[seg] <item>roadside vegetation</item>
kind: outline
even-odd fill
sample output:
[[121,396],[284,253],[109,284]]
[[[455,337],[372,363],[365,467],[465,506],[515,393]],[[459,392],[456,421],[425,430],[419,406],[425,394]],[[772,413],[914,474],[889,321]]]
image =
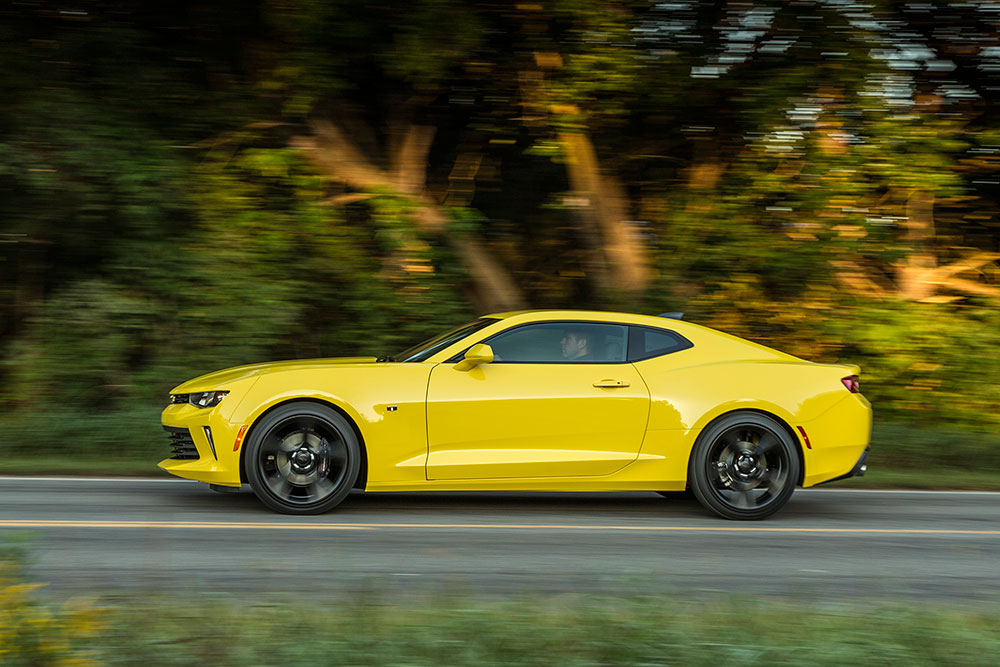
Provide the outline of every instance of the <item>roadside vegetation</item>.
[[696,600],[662,596],[615,598],[585,596],[523,597],[494,601],[460,596],[359,596],[343,601],[312,605],[284,601],[203,596],[180,598],[138,596],[104,600],[93,598],[57,603],[17,578],[10,567],[0,568],[0,663],[13,667],[33,665],[97,666],[102,665],[333,665],[693,665],[726,664],[808,665],[993,665],[1000,650],[1000,613],[995,606],[952,608],[946,605],[859,604],[731,599]]
[[[654,597],[635,599],[572,597],[550,599],[529,598],[493,603],[460,598],[375,604],[366,601],[340,606],[301,607],[287,604],[243,606],[231,601],[194,608],[154,605],[116,610],[108,617],[114,634],[105,635],[120,657],[108,660],[108,664],[175,664],[184,663],[328,665],[332,662],[361,665],[695,665],[728,664],[811,665],[991,665],[1000,647],[1000,615],[994,611],[916,610],[899,606],[850,606],[734,601],[713,603]],[[134,618],[155,618],[149,627],[136,626]],[[228,628],[225,633],[204,632],[211,627]],[[298,639],[300,630],[312,639],[306,643]]]
[[857,363],[878,419],[869,483],[991,488],[1000,450],[1000,17],[990,0],[950,3],[752,2],[601,0],[507,3],[422,0],[400,4],[325,0],[199,4],[96,0],[83,11],[53,11],[44,3],[16,3],[0,11],[0,469],[9,472],[146,473],[167,448],[156,421],[171,386],[226,366],[285,358],[386,354],[482,313],[532,306],[686,313],[684,317],[815,361]]

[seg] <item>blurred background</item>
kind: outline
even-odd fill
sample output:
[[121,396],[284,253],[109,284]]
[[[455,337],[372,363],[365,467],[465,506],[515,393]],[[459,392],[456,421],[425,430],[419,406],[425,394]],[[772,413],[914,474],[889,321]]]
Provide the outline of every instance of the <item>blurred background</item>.
[[[524,308],[573,308],[684,313],[686,318],[816,361],[857,363],[877,416],[870,473],[851,485],[1000,490],[1000,30],[1000,3],[993,0],[480,0],[180,0],[14,0],[0,3],[0,475],[0,498],[0,664],[75,664],[421,664],[602,665],[633,664],[995,664],[998,650],[996,494],[800,493],[779,520],[819,534],[723,533],[692,503],[643,494],[605,498],[367,497],[349,509],[354,522],[588,523],[703,526],[692,532],[382,530],[300,534],[179,529],[172,520],[274,521],[249,494],[228,498],[157,480],[45,479],[59,473],[152,475],[167,450],[158,416],[173,385],[205,372],[243,363],[298,357],[389,354],[483,313]],[[149,528],[103,528],[67,518],[138,518]],[[479,583],[495,595],[467,596]]]
[[[884,469],[979,471],[1000,467],[1000,37],[1000,2],[894,2],[874,0],[718,1],[375,2],[279,0],[156,3],[81,0],[5,3],[0,11],[0,430],[6,471],[84,469],[88,455],[102,468],[152,472],[162,438],[157,416],[172,385],[223,366],[282,358],[391,353],[481,313],[542,306],[668,312],[814,360],[859,363],[877,415],[876,459]],[[53,460],[39,468],[39,446]]]

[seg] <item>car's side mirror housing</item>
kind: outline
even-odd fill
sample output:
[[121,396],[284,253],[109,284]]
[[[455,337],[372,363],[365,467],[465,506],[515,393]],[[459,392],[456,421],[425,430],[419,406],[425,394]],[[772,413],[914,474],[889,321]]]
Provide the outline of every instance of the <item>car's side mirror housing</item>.
[[461,371],[467,371],[479,365],[490,363],[494,360],[494,356],[491,346],[484,344],[476,344],[469,349],[465,354],[462,360],[456,364],[454,368]]

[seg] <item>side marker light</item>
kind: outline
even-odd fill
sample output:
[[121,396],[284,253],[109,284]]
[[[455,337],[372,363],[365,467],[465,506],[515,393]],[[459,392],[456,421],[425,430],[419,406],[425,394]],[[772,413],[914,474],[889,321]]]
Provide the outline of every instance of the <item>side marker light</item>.
[[812,449],[810,440],[806,432],[802,426],[797,426],[798,431],[800,432],[805,443],[808,449]]
[[242,425],[236,437],[233,450],[234,452],[238,451],[242,442],[247,429],[249,425]]

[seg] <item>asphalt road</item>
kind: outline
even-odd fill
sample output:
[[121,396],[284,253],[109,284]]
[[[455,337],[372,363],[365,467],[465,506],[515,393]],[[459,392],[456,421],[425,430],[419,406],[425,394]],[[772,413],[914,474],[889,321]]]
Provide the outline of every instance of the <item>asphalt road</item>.
[[48,583],[49,596],[88,593],[132,595],[163,592],[293,596],[315,599],[358,594],[395,596],[402,592],[507,595],[573,592],[775,596],[809,600],[931,598],[969,602],[1000,602],[1000,493],[799,490],[779,514],[765,522],[739,523],[712,518],[694,500],[666,500],[653,493],[591,494],[355,494],[336,511],[317,517],[288,517],[269,512],[247,491],[233,495],[215,494],[199,483],[164,479],[4,478],[0,478],[0,547],[11,532],[28,541],[30,578]]

